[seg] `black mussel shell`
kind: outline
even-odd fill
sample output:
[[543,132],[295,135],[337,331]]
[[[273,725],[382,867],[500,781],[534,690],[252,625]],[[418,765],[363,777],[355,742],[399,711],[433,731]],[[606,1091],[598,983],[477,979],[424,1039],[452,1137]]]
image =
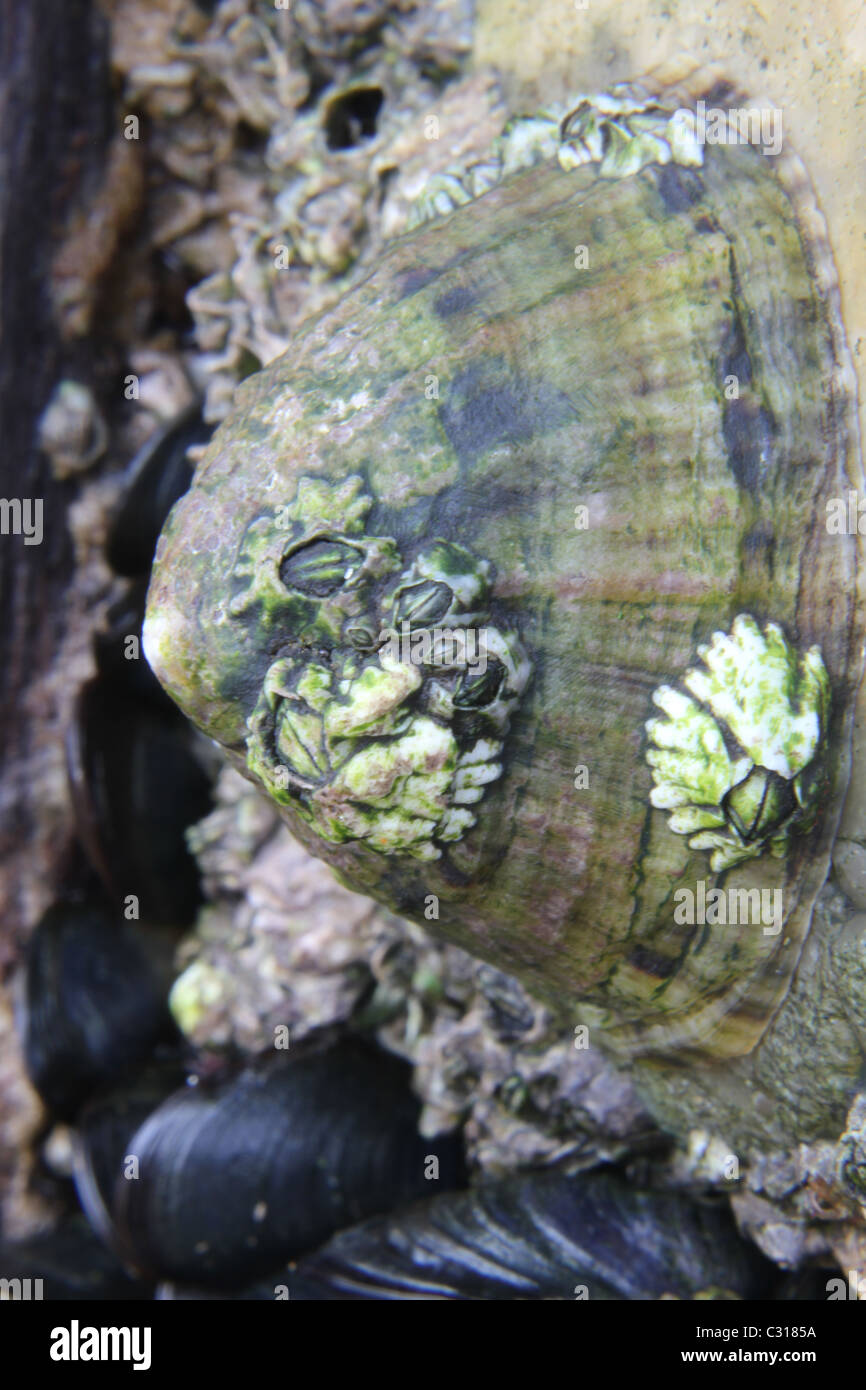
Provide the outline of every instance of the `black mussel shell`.
[[[555,1173],[535,1173],[437,1197],[391,1215],[377,1217],[336,1235],[325,1247],[283,1272],[290,1299],[455,1300],[570,1300],[583,1297],[596,1300],[657,1300],[663,1297],[734,1296],[746,1299],[767,1297],[774,1281],[774,1267],[740,1237],[726,1207],[697,1202],[684,1193],[637,1190],[613,1173],[598,1171],[573,1177]],[[275,1297],[274,1287],[262,1286],[261,1297]]]
[[129,1082],[99,1096],[88,1103],[77,1116],[72,1136],[74,1182],[80,1204],[92,1227],[107,1244],[114,1247],[118,1245],[111,1209],[115,1179],[129,1153],[131,1139],[150,1114],[183,1084],[187,1073],[177,1055],[166,1049],[166,1056],[153,1060]]
[[157,708],[149,700],[132,697],[121,685],[97,678],[83,687],[78,698],[75,717],[67,736],[67,766],[79,838],[92,864],[119,910],[131,894],[137,898],[140,917],[149,922],[181,927],[192,923],[201,898],[199,870],[186,844],[185,828],[206,814],[212,805],[210,776],[193,752],[189,727],[176,711]]
[[163,987],[144,952],[126,925],[113,919],[100,905],[65,901],[50,908],[34,930],[28,944],[25,974],[24,1052],[27,1069],[32,1082],[55,1117],[69,1120],[87,1098],[103,1087],[115,1084],[140,1065],[158,1043],[175,1037]]
[[[451,1186],[460,1176],[460,1150],[455,1140],[423,1139],[417,1133],[419,1106],[409,1089],[409,1069],[400,1061],[352,1039],[326,1050],[272,1062],[261,1069],[247,1069],[228,1084],[189,1087],[155,1110],[129,1143],[129,1154],[138,1159],[137,1177],[117,1176],[114,1201],[115,1223],[129,1261],[147,1275],[203,1287],[238,1288],[302,1252],[313,1249],[334,1232],[370,1214],[416,1198],[433,1186]],[[431,1181],[432,1158],[438,1160],[438,1182]]]
[[187,457],[187,450],[193,445],[206,443],[213,432],[213,426],[204,422],[199,407],[187,411],[149,439],[130,464],[131,481],[109,536],[107,548],[108,560],[115,572],[126,577],[135,577],[148,574],[161,530],[172,506],[189,489],[195,467]]
[[125,1271],[114,1255],[103,1246],[80,1214],[64,1220],[55,1230],[18,1242],[0,1242],[0,1279],[5,1280],[3,1297],[14,1301],[65,1300],[122,1300],[149,1299],[152,1295],[152,1285],[135,1278]]

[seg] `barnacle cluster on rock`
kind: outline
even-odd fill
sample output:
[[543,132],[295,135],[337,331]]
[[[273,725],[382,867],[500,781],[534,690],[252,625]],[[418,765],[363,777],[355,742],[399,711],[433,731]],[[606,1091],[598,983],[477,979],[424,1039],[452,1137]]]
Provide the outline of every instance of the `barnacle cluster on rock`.
[[414,1087],[424,1103],[422,1126],[430,1135],[462,1126],[470,1162],[481,1172],[500,1173],[557,1160],[576,1168],[619,1156],[654,1132],[625,1072],[612,1064],[582,1036],[564,1035],[560,1023],[516,981],[343,887],[280,826],[274,810],[234,771],[225,770],[218,781],[215,810],[190,833],[211,901],[180,955],[181,971],[171,993],[172,1010],[190,1041],[203,1048],[237,1048],[251,1055],[266,1055],[281,1028],[298,1044],[313,1032],[352,1022],[373,1028],[386,1047],[414,1064]]
[[359,256],[372,257],[382,238],[404,226],[410,205],[431,172],[488,145],[504,120],[502,99],[492,73],[460,74],[472,42],[469,4],[348,5],[340,3],[262,6],[250,0],[224,0],[209,17],[191,0],[164,0],[144,17],[131,2],[115,23],[114,65],[123,83],[128,113],[147,123],[154,244],[176,287],[188,287],[187,301],[195,324],[196,350],[183,355],[206,395],[208,419],[224,416],[239,380],[286,349],[298,324],[335,300],[343,277]]

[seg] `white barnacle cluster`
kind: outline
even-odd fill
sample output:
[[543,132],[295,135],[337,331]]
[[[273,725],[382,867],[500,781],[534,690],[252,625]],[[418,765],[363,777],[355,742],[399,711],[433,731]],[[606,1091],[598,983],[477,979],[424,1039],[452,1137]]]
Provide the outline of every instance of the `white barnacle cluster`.
[[530,664],[516,634],[499,628],[489,620],[490,566],[461,546],[441,539],[428,543],[406,565],[393,539],[366,535],[362,522],[373,501],[355,477],[338,486],[301,478],[295,501],[283,510],[293,524],[279,529],[267,519],[247,532],[235,571],[243,585],[231,615],[243,619],[255,613],[265,641],[281,637],[279,653],[267,670],[257,703],[248,720],[247,763],[277,802],[292,807],[323,839],[336,843],[359,839],[378,852],[434,859],[476,823],[475,807],[503,771],[502,753],[511,715],[529,679]]
[[703,153],[690,111],[681,108],[671,111],[630,84],[617,84],[610,92],[575,97],[562,108],[552,108],[508,121],[487,158],[465,167],[457,166],[430,180],[409,212],[408,229],[446,215],[480,196],[509,175],[541,163],[557,160],[562,169],[568,171],[589,163],[596,164],[601,178],[629,178],[650,164],[676,164],[695,167],[703,164]]
[[828,674],[817,646],[799,655],[776,623],[768,623],[762,631],[752,616],[739,615],[730,633],[716,632],[710,643],[697,649],[704,665],[687,670],[681,682],[687,692],[664,684],[652,696],[664,716],[646,722],[649,744],[646,755],[654,776],[651,805],[670,812],[669,829],[688,837],[691,848],[710,850],[712,870],[719,871],[767,852],[783,857],[794,825],[806,828],[814,818],[820,786],[820,754],[829,716],[830,692]]
[[687,111],[681,109],[671,112],[655,102],[641,98],[628,86],[610,93],[580,99],[562,121],[557,158],[562,168],[568,170],[589,162],[599,164],[599,176],[607,178],[623,178],[632,176],[648,165],[674,163],[686,166],[700,166],[703,162],[703,153]]

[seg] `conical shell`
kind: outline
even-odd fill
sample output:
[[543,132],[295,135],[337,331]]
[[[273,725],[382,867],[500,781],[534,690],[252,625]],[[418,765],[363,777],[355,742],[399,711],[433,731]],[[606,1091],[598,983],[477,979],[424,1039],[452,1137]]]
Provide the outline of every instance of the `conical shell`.
[[[651,163],[626,178],[601,177],[597,161],[566,170],[550,159],[506,177],[481,197],[392,244],[369,277],[299,336],[288,353],[245,383],[162,537],[148,605],[147,654],[178,704],[281,800],[289,827],[351,885],[514,972],[562,1009],[601,1024],[614,1045],[649,1054],[684,1048],[712,1058],[749,1051],[787,989],[827,863],[848,773],[851,709],[861,672],[863,612],[857,601],[857,535],[830,533],[827,506],[862,484],[850,379],[830,257],[809,189],[795,160],[736,144],[704,147],[700,166]],[[708,708],[742,789],[720,782],[725,824],[752,838],[747,856],[718,855],[674,823],[649,758],[659,733],[657,694],[707,669],[701,654],[736,631],[765,646],[778,639],[790,661],[777,691],[789,728],[813,717],[811,756],[793,764],[751,706],[735,729]],[[394,614],[399,585],[431,620],[442,572],[429,557],[438,541],[467,550],[484,583],[456,598],[453,616],[490,629],[508,668],[502,703],[472,727],[433,691],[434,667],[388,666],[359,632]],[[764,892],[773,914],[733,926],[677,921],[675,893],[686,888],[696,903],[716,888]],[[322,587],[333,566],[345,566],[343,588],[322,599]],[[815,677],[806,706],[795,692],[809,663]],[[372,664],[363,710],[357,671]],[[759,728],[748,750],[739,742],[743,727]]]

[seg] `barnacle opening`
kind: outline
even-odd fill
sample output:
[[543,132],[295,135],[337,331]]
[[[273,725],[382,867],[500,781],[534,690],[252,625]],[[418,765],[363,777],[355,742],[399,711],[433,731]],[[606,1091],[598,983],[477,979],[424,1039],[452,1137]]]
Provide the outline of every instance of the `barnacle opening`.
[[284,586],[315,597],[328,597],[348,583],[363,561],[363,553],[358,549],[340,540],[320,537],[311,540],[307,540],[287,552],[279,566],[279,577]]
[[726,792],[721,803],[727,821],[745,844],[755,843],[777,833],[796,816],[801,813],[792,782],[771,770],[756,765],[745,779]]

